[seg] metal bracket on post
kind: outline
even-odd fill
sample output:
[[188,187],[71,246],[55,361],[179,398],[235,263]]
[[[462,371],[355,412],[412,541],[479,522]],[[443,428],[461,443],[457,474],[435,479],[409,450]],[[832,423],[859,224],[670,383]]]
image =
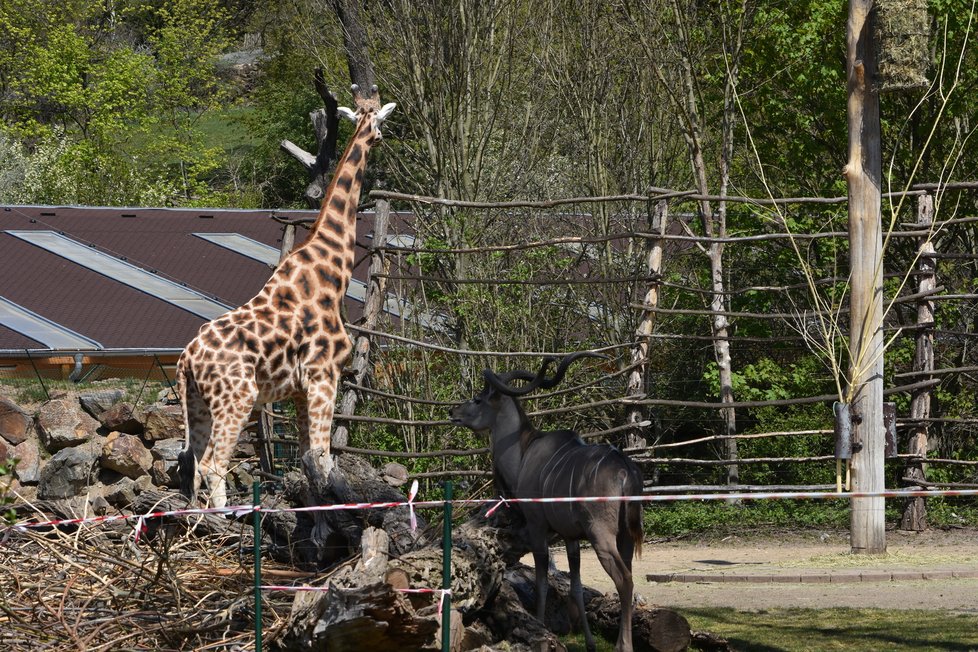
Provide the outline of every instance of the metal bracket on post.
[[892,459],[897,457],[898,453],[896,422],[896,403],[892,402],[884,402],[883,405],[884,442],[884,457],[887,459]]

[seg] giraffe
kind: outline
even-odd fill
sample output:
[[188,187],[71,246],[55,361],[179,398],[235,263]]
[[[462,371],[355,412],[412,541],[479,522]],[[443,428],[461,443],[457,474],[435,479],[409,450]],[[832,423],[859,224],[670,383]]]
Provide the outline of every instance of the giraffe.
[[352,348],[339,311],[353,270],[357,210],[368,153],[382,138],[380,128],[395,106],[392,102],[380,108],[377,100],[360,102],[356,86],[357,111],[340,106],[337,112],[358,124],[339,162],[308,237],[281,262],[259,293],[247,303],[203,325],[177,361],[176,381],[185,420],[185,446],[178,459],[181,490],[193,501],[205,480],[210,507],[224,507],[227,502],[224,478],[234,449],[256,403],[292,399],[296,407],[301,453],[321,448],[323,472],[327,478],[333,463],[329,454],[331,425],[341,370]]

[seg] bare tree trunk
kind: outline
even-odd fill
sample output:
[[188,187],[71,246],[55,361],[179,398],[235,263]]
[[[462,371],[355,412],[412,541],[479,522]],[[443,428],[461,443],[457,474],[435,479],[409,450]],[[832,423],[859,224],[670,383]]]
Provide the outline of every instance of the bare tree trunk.
[[[371,254],[363,317],[364,328],[375,330],[377,320],[383,309],[386,298],[386,276],[387,266],[385,253],[383,249],[386,243],[389,220],[389,202],[385,200],[378,200],[376,206],[373,240],[374,248]],[[353,375],[353,382],[358,385],[363,384],[369,370],[370,338],[362,334],[355,339],[351,364]],[[343,392],[337,415],[353,415],[358,401],[358,394],[354,391],[348,389]],[[338,423],[332,437],[333,443],[338,446],[347,446],[349,437],[349,431],[346,423]]]
[[[643,311],[635,334],[636,344],[632,351],[631,361],[632,367],[627,380],[626,396],[634,398],[643,396],[647,393],[645,383],[650,345],[649,337],[653,332],[656,315],[654,309],[658,306],[659,296],[663,243],[662,238],[651,241],[648,253],[646,269],[648,275],[652,278],[649,282],[643,303],[646,307]],[[648,441],[640,435],[642,431],[639,424],[646,419],[641,407],[632,405],[627,411],[626,423],[633,425],[633,429],[628,432],[626,445],[628,448],[645,447]],[[668,219],[668,203],[660,200],[654,207],[651,222],[651,232],[664,235]]]
[[313,156],[287,139],[282,141],[280,147],[295,158],[306,168],[310,180],[304,195],[308,206],[314,210],[318,210],[325,194],[337,156],[336,147],[338,132],[337,100],[326,85],[322,68],[316,68],[314,75],[314,85],[324,104],[324,108],[310,113],[310,119],[313,123],[317,145],[317,154]]
[[[727,317],[723,313],[727,310],[723,270],[723,243],[713,242],[706,252],[710,263],[711,285],[712,293],[710,307],[714,314],[711,321],[715,358],[718,366],[721,404],[731,404],[734,400],[732,388],[732,368]],[[703,148],[703,139],[695,86],[695,74],[689,57],[683,57],[681,61],[686,110],[684,134],[690,154],[697,190],[704,195],[710,194]],[[725,209],[721,203],[721,209],[716,215],[709,200],[700,200],[699,209],[705,237],[726,237]],[[736,435],[736,414],[734,408],[721,408],[721,416],[723,420],[723,435]],[[674,0],[673,5],[675,21],[683,39],[688,42],[687,28],[682,8]],[[726,155],[728,147],[732,148],[732,125],[725,114],[721,159]],[[728,461],[738,459],[737,440],[729,436],[725,441],[725,456]],[[732,485],[739,484],[739,466],[731,463],[727,468],[727,483]],[[736,69],[732,69],[728,78],[726,92],[730,96]]]
[[334,10],[343,28],[344,47],[351,81],[358,86],[358,91],[354,92],[355,103],[359,106],[363,103],[371,104],[379,108],[379,93],[375,88],[376,84],[374,70],[369,56],[368,45],[368,37],[360,15],[362,1],[357,0],[331,0]]
[[[934,302],[929,293],[937,286],[935,249],[931,237],[924,237],[920,245],[917,266],[919,275],[918,292],[922,295],[917,304],[917,326],[915,358],[913,370],[919,375],[915,376],[914,381],[928,380],[934,368]],[[931,386],[913,391],[909,416],[913,424],[908,446],[908,453],[918,458],[909,462],[903,476],[914,488],[920,487],[917,483],[925,480],[926,464],[922,461],[928,453],[928,421],[931,411]],[[900,527],[904,530],[921,531],[927,529],[926,504],[922,497],[910,498],[904,508]],[[924,195],[919,198],[917,228],[928,231],[933,223],[933,195]]]
[[[876,61],[872,34],[873,0],[850,0],[848,28],[848,92],[849,158],[845,170],[849,191],[849,230],[852,285],[850,307],[850,380],[849,395],[853,418],[852,486],[854,492],[876,492],[884,489],[883,362],[884,347],[882,326],[883,306],[882,286],[881,165],[879,99],[876,83]],[[852,499],[850,535],[852,553],[885,553],[884,499],[879,497]]]

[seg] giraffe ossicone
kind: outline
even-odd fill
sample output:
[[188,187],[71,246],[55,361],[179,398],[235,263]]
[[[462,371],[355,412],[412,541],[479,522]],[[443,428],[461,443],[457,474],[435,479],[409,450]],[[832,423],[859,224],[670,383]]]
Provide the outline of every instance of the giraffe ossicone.
[[300,454],[321,448],[325,474],[331,469],[330,434],[341,371],[352,347],[341,317],[340,308],[353,272],[357,211],[369,148],[382,139],[380,128],[395,106],[392,102],[379,109],[361,104],[357,111],[350,111],[357,125],[322,201],[320,212],[305,241],[280,263],[259,293],[247,303],[203,325],[178,360],[176,380],[185,420],[186,443],[178,461],[181,490],[193,500],[205,483],[208,505],[221,508],[227,504],[225,481],[233,450],[256,404],[291,399],[295,402],[299,432]]

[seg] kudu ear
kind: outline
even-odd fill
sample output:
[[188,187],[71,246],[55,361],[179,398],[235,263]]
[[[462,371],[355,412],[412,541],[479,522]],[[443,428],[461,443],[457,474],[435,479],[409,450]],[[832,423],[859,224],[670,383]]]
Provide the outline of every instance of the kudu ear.
[[351,121],[352,122],[357,123],[358,121],[356,112],[346,107],[337,107],[337,113],[341,116]]

